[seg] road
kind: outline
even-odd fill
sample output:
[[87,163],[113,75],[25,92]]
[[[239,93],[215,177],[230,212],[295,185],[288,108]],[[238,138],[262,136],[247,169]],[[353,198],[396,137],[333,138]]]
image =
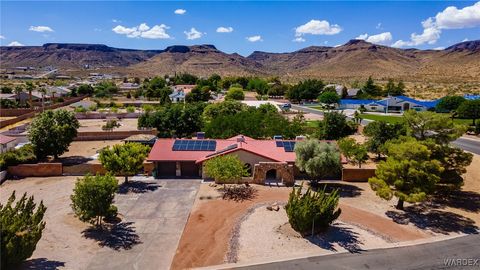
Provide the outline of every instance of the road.
[[[472,152],[472,153],[480,155],[480,140],[470,139],[463,137],[460,138],[452,142],[452,144],[466,151]],[[309,108],[304,106],[294,105],[292,103],[292,109],[293,109],[305,112],[319,115],[323,115],[323,112],[315,109]],[[363,119],[361,123],[363,125],[365,125],[372,121]]]
[[279,270],[284,269],[381,269],[480,269],[480,234],[475,234],[448,240],[425,244],[403,247],[390,248],[365,251],[358,253],[345,253],[323,256],[310,257],[306,258],[241,267],[234,269],[256,269],[260,270],[275,269]]

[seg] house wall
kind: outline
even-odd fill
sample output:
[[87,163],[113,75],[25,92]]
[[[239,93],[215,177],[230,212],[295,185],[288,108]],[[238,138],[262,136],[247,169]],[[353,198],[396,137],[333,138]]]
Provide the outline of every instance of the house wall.
[[38,163],[36,164],[22,164],[15,166],[9,166],[7,170],[9,174],[19,177],[41,177],[54,176],[58,176],[62,175],[63,170],[62,169],[62,163]]
[[1,144],[0,147],[0,153],[3,153],[9,150],[14,148],[16,146],[17,142],[16,138],[15,140],[12,141],[5,144]]
[[352,182],[367,182],[369,178],[374,177],[375,175],[375,169],[361,168],[343,168],[342,171],[342,179],[343,181]]

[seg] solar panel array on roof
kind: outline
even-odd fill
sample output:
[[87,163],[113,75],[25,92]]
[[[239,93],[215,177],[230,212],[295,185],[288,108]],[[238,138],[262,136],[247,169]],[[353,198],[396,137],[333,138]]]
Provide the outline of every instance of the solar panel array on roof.
[[278,141],[274,141],[276,142],[276,146],[279,147],[283,147],[284,146],[283,141],[279,140],[276,140]]
[[173,151],[215,151],[216,147],[216,141],[212,140],[175,140],[175,141],[172,148]]
[[297,142],[293,141],[283,141],[283,145],[285,152],[292,152],[294,151],[295,143]]

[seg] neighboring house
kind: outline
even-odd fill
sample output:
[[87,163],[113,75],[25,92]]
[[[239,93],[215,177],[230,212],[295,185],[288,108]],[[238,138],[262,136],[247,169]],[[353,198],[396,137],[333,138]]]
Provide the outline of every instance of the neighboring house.
[[281,106],[284,104],[279,102],[273,101],[265,100],[259,101],[261,100],[244,100],[240,102],[248,106],[258,108],[261,106],[259,105],[269,104],[275,106],[275,108],[279,111],[281,111]]
[[[29,95],[28,91],[24,91],[17,94],[13,93],[11,94],[0,94],[0,99],[18,100],[23,103],[29,100]],[[41,93],[40,93],[36,91],[32,91],[32,101],[36,101],[41,100]]]
[[47,87],[46,88],[46,92],[48,96],[63,97],[68,96],[71,92],[71,90],[66,87],[49,86]]
[[173,91],[177,91],[181,90],[185,92],[185,94],[187,94],[197,85],[176,85],[172,86],[172,88]]
[[118,89],[119,87],[120,91],[127,92],[132,90],[136,90],[140,88],[141,86],[140,84],[134,83],[122,83],[118,85]]
[[347,98],[351,98],[356,97],[358,93],[361,90],[357,88],[350,88],[352,89],[347,89]]
[[0,153],[4,153],[8,151],[9,150],[14,149],[16,145],[17,139],[13,137],[6,136],[2,134],[0,134]]
[[145,145],[152,146],[154,145],[157,138],[155,135],[147,134],[135,134],[137,135],[133,135],[123,140],[126,143],[134,142],[136,143],[140,143]]
[[16,100],[17,96],[17,95],[13,93],[9,94],[0,93],[0,99],[11,100]]
[[161,138],[157,139],[146,161],[154,162],[156,178],[207,178],[202,169],[204,162],[212,158],[224,155],[235,155],[245,164],[250,175],[254,178],[265,180],[266,179],[285,181],[301,175],[299,171],[295,166],[295,161],[296,155],[294,151],[295,140],[258,140],[241,135],[226,139],[165,139]]
[[342,95],[344,86],[343,85],[333,84],[329,84],[325,86],[324,89],[329,88],[334,88],[337,94],[337,95],[341,97]]
[[480,95],[469,94],[465,94],[464,97],[465,99],[470,100],[475,100],[480,99]]
[[392,96],[381,100],[377,100],[369,99],[365,100],[349,99],[341,99],[339,109],[358,109],[362,106],[369,111],[386,112],[388,107],[388,112],[402,112],[409,109],[420,111],[425,111],[429,109],[434,108],[438,102],[438,100],[425,101],[417,100],[404,96]]
[[172,94],[169,95],[169,97],[173,104],[174,103],[183,103],[185,101],[186,93],[182,90],[174,90]]
[[70,107],[76,108],[81,107],[85,109],[90,109],[92,106],[96,106],[97,104],[98,103],[88,100],[82,100],[77,102],[76,102],[70,105]]

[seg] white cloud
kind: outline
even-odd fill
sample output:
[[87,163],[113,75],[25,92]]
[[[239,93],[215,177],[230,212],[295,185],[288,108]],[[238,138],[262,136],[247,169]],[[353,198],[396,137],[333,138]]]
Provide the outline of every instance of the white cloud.
[[40,32],[52,32],[55,31],[51,28],[47,26],[30,26],[29,30],[31,31]]
[[0,35],[0,39],[4,39],[6,38],[2,35]]
[[434,50],[443,50],[446,48],[441,46],[440,47],[436,47],[432,49]]
[[382,27],[382,23],[380,22],[379,22],[376,27],[376,29],[384,29]]
[[259,35],[254,35],[256,36],[252,36],[245,38],[250,42],[256,42],[263,41],[262,37]]
[[368,34],[366,33],[364,34],[362,34],[356,37],[355,39],[365,40],[368,36]]
[[130,38],[138,38],[159,39],[167,39],[171,38],[169,34],[165,31],[170,28],[164,24],[159,25],[155,25],[151,28],[145,23],[143,23],[138,26],[130,27],[125,27],[121,25],[118,25],[111,30],[118,34],[125,35]]
[[443,29],[456,29],[469,28],[477,26],[480,26],[480,2],[478,2],[473,5],[465,7],[461,9],[451,6],[438,13],[435,17],[431,17],[423,21],[422,20],[423,33],[420,34],[412,33],[409,41],[398,40],[391,46],[398,47],[416,46],[426,44],[435,44],[440,38]]
[[296,42],[300,42],[298,43],[304,42],[307,40],[302,37],[297,37],[291,41]]
[[121,23],[121,20],[116,19],[112,19],[112,22],[115,23]]
[[302,36],[306,34],[319,35],[332,35],[340,33],[342,29],[339,25],[335,24],[331,25],[328,21],[324,20],[320,21],[321,20],[311,20],[305,24],[297,27],[295,29],[295,36],[298,37]]
[[182,15],[186,13],[187,11],[184,9],[177,9],[173,12],[178,15]]
[[216,31],[216,32],[221,33],[229,33],[233,32],[233,28],[231,27],[226,27],[220,26],[222,27],[218,27]]
[[470,40],[467,38],[463,39],[462,42],[465,42]]
[[469,28],[477,26],[480,26],[480,1],[473,5],[465,7],[462,9],[457,9],[457,7],[452,6],[448,7],[443,11],[438,13],[435,17],[435,21],[438,28],[443,29],[456,29]]
[[203,33],[197,30],[193,27],[189,30],[191,31],[184,31],[184,35],[185,34],[187,39],[190,40],[198,39],[202,37],[205,33]]
[[6,46],[23,46],[25,45],[17,41],[14,41],[10,43]]

